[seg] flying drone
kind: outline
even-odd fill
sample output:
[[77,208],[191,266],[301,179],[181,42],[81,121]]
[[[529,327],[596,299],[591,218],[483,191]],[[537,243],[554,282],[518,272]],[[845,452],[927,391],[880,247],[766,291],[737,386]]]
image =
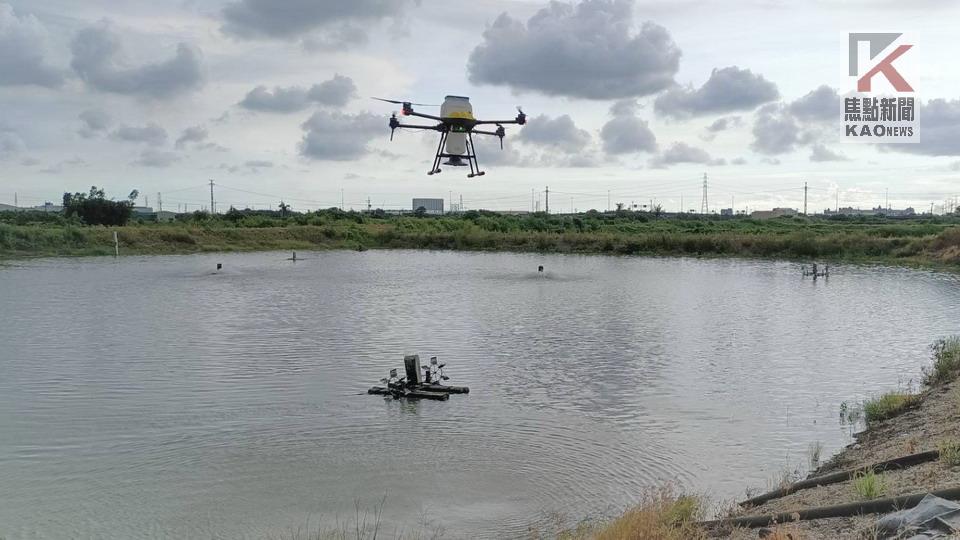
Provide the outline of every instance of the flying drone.
[[[468,97],[448,95],[440,107],[440,115],[437,116],[416,112],[412,106],[436,106],[379,98],[372,98],[378,100],[402,105],[401,114],[405,116],[414,116],[437,121],[436,125],[418,125],[401,123],[395,112],[391,115],[389,123],[392,141],[395,130],[399,128],[433,130],[440,132],[440,138],[431,169],[427,174],[432,175],[441,172],[440,164],[443,158],[447,158],[443,165],[460,166],[470,166],[469,178],[485,175],[485,171],[480,170],[477,160],[473,140],[473,134],[494,136],[499,137],[501,150],[506,132],[502,124],[512,124],[525,125],[527,115],[517,106],[518,114],[513,120],[479,120],[474,118],[471,104]],[[497,129],[493,131],[474,129],[480,125],[496,125]]]

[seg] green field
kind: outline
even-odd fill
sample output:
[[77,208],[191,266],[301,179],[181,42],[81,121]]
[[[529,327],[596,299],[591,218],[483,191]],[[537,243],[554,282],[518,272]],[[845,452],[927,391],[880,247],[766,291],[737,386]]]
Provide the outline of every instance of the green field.
[[960,217],[893,219],[879,217],[848,219],[786,217],[767,220],[688,216],[658,218],[650,214],[631,212],[607,213],[591,212],[575,215],[534,214],[518,216],[479,211],[444,217],[391,216],[380,213],[344,212],[334,209],[282,217],[276,212],[238,212],[212,217],[200,212],[167,224],[134,222],[122,227],[86,226],[74,218],[69,220],[57,214],[18,212],[0,213],[0,258],[114,254],[113,231],[119,231],[120,254],[165,254],[222,251],[397,248],[647,255],[737,256],[803,260],[848,261],[960,268]]

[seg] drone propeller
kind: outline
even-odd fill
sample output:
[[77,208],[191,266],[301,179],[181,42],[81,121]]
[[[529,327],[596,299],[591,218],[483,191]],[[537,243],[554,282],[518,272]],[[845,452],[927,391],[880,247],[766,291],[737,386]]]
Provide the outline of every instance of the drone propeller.
[[517,123],[520,125],[524,125],[526,122],[526,115],[523,111],[521,106],[518,105],[516,108],[518,112],[518,114],[516,118]]
[[375,97],[370,97],[373,99],[395,104],[414,106],[437,107],[440,105],[433,104],[429,104],[415,103],[396,100],[387,99]]

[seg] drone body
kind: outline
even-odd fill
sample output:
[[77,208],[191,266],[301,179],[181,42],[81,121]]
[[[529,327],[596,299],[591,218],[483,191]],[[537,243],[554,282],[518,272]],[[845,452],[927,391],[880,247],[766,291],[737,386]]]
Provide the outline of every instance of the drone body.
[[[401,114],[405,116],[415,116],[437,121],[436,125],[424,125],[404,124],[399,121],[395,113],[390,117],[391,140],[396,129],[401,128],[434,130],[440,132],[440,139],[431,169],[426,174],[431,175],[441,172],[440,164],[442,159],[448,159],[442,164],[454,166],[470,166],[469,178],[485,175],[478,165],[472,134],[496,136],[500,138],[501,150],[505,129],[502,124],[513,124],[524,125],[527,117],[518,106],[518,114],[513,120],[478,120],[473,115],[473,110],[468,97],[448,95],[441,106],[439,116],[425,114],[414,111],[413,103],[379,98],[374,99],[402,105]],[[474,129],[479,125],[489,125],[494,123],[498,128],[494,131]]]

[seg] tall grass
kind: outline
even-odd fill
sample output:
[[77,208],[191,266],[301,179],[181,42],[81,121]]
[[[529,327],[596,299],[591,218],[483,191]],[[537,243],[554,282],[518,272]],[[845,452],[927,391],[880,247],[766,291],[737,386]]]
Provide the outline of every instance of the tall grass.
[[949,382],[957,378],[960,373],[960,336],[951,336],[951,337],[939,339],[931,346],[933,359],[933,364],[924,370],[925,379],[925,383],[931,386],[935,386]]
[[854,489],[857,495],[864,499],[874,499],[879,497],[885,493],[887,488],[886,483],[882,476],[877,474],[871,469],[866,471],[859,471],[854,475],[853,482]]
[[639,503],[623,512],[619,517],[606,521],[584,521],[571,528],[556,531],[546,534],[539,531],[531,531],[530,540],[698,540],[707,538],[706,533],[696,525],[697,521],[703,518],[705,513],[705,506],[702,499],[694,496],[678,495],[668,488],[647,492],[641,499]]
[[952,467],[960,465],[960,441],[954,440],[949,440],[938,443],[939,459],[940,463],[947,467]]
[[919,403],[920,395],[897,391],[885,393],[878,397],[872,398],[864,401],[862,405],[863,415],[868,424],[888,419],[893,417],[914,406]]

